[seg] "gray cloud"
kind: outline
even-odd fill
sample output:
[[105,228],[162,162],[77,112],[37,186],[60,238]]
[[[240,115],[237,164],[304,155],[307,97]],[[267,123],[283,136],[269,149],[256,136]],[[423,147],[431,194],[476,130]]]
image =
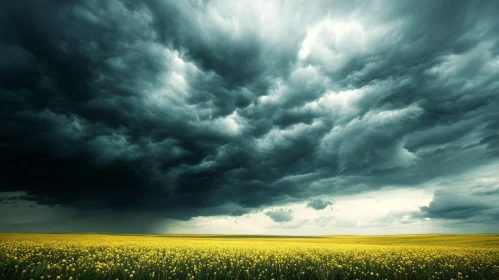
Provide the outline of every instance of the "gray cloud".
[[331,205],[333,205],[334,204],[330,201],[325,201],[321,199],[315,199],[308,203],[307,202],[307,207],[310,208],[312,208],[316,210],[322,210]]
[[281,223],[284,222],[288,222],[292,220],[293,220],[292,212],[291,210],[277,209],[278,210],[274,210],[266,212],[265,214],[269,217],[275,222]]
[[[111,1],[7,2],[0,4],[0,45],[3,51],[0,57],[0,192],[24,192],[23,200],[70,209],[111,212],[138,211],[147,215],[186,220],[197,216],[240,215],[256,210],[325,195],[353,193],[378,189],[388,185],[418,186],[433,179],[460,173],[498,161],[499,96],[498,51],[499,23],[494,12],[499,8],[496,2],[467,2],[443,1],[420,4],[407,1],[366,3],[361,1],[339,3],[328,1],[283,3],[215,1]],[[423,210],[427,216],[454,218],[460,210],[452,210],[444,198],[437,196],[435,202]],[[462,211],[487,211],[463,202]]]
[[499,195],[499,188],[495,188],[497,189],[494,189],[486,191],[480,191],[472,194],[475,194],[473,195],[484,196],[488,196]]
[[499,209],[495,204],[490,201],[491,197],[483,197],[471,195],[461,194],[454,191],[436,191],[433,199],[428,206],[424,206],[420,208],[421,213],[417,216],[439,219],[458,220],[467,220],[471,222],[486,223],[496,223],[499,218]]

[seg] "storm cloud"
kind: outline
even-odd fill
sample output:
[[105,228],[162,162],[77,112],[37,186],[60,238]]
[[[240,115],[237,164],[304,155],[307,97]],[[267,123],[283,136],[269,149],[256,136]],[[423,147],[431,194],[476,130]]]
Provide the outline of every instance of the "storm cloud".
[[314,200],[313,200],[307,204],[307,207],[312,208],[316,210],[322,210],[331,205],[333,205],[334,204],[330,201],[325,201],[321,199],[316,199]]
[[436,192],[433,199],[428,206],[424,206],[420,207],[420,213],[415,215],[434,219],[453,220],[461,220],[470,222],[477,221],[481,223],[486,223],[497,224],[499,221],[499,208],[496,202],[499,197],[499,192],[481,192],[473,194],[465,194],[442,190]]
[[427,217],[432,218],[460,219],[467,218],[472,217],[470,216],[480,215],[481,212],[485,210],[490,209],[490,207],[483,203],[479,201],[468,198],[457,196],[450,193],[438,192],[440,193],[436,193],[435,198],[428,206],[421,207],[421,211],[426,214]]
[[292,211],[291,210],[279,209],[278,210],[274,210],[266,212],[265,214],[269,217],[275,222],[281,223],[284,222],[288,222],[292,220],[293,220],[292,213]]
[[[420,187],[429,181],[462,173],[498,162],[499,156],[499,21],[496,15],[499,7],[497,1],[383,1],[379,2],[345,1],[287,2],[127,0],[94,1],[1,1],[0,17],[0,192],[21,193],[20,200],[41,205],[57,205],[59,210],[107,213],[111,216],[138,213],[148,217],[187,220],[201,216],[239,216],[269,207],[301,202],[318,211],[332,204],[317,198],[377,190],[387,186]],[[421,212],[425,217],[449,219],[472,217],[490,207],[474,200],[452,199],[452,192],[440,192]],[[290,221],[293,217],[287,212],[266,212],[275,222]]]

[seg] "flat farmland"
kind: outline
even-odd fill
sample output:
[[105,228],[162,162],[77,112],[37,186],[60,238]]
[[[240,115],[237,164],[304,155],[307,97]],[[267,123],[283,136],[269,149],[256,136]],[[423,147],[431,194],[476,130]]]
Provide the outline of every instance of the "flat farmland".
[[68,279],[72,280],[99,279],[499,279],[499,234],[451,234],[366,236],[362,235],[322,236],[225,235],[123,235],[101,234],[37,234],[1,233],[0,238],[0,279]]

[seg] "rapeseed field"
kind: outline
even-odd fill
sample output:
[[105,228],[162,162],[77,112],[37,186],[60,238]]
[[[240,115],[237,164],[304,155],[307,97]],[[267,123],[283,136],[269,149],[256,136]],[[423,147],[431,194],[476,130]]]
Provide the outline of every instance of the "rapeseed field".
[[0,234],[0,279],[66,280],[133,279],[443,279],[499,279],[499,235],[410,235],[388,236],[331,236],[309,237],[258,236],[190,235],[113,235],[91,234],[5,234]]

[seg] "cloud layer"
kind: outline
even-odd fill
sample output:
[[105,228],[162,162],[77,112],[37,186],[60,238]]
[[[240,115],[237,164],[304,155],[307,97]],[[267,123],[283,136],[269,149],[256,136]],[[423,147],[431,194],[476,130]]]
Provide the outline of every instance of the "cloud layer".
[[[495,1],[457,3],[453,1],[414,3],[406,1],[368,3],[360,1],[341,2],[317,1],[310,5],[304,2],[176,1],[32,1],[1,3],[0,45],[3,51],[0,55],[0,192],[23,192],[22,199],[42,205],[57,205],[64,209],[114,213],[139,212],[149,216],[188,220],[194,217],[223,215],[238,216],[267,207],[309,201],[309,207],[321,210],[332,204],[318,198],[377,190],[387,186],[420,187],[429,181],[462,173],[497,162],[499,154],[499,21],[495,15],[499,8]],[[464,198],[454,199],[451,192],[436,192],[434,200],[420,210],[424,217],[446,219],[469,218],[485,211],[489,217],[497,217],[492,205]],[[266,212],[276,222],[292,221],[289,212]]]

